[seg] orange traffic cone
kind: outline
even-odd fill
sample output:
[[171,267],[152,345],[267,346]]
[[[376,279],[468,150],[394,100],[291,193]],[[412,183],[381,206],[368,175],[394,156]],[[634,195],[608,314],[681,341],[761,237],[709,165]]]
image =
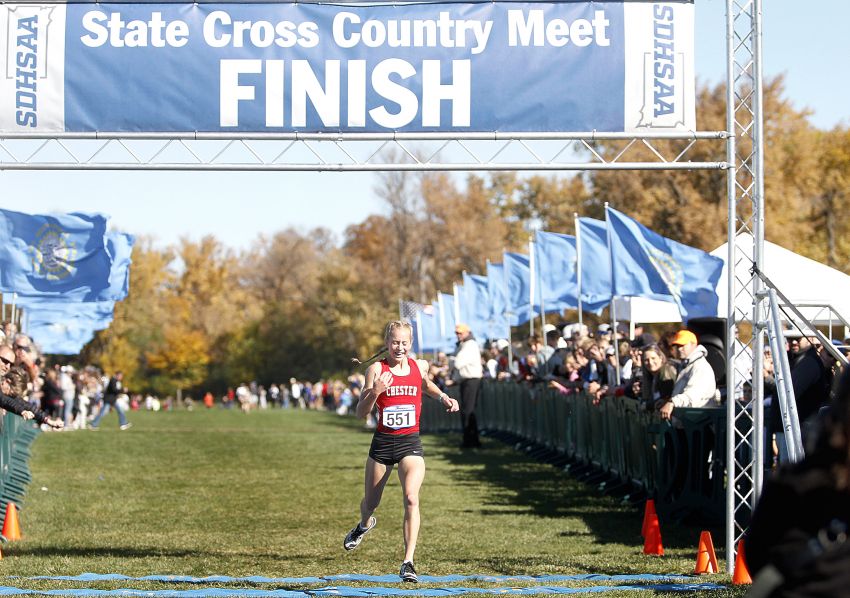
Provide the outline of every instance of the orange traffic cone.
[[2,536],[8,541],[14,541],[22,539],[18,518],[17,509],[13,502],[7,502],[5,517],[2,530]]
[[717,573],[719,571],[712,539],[709,531],[703,531],[700,536],[696,564],[694,574],[704,574]]
[[732,578],[732,583],[735,585],[743,585],[752,584],[752,579],[747,567],[744,549],[744,541],[740,540],[738,544],[734,570]]
[[661,536],[659,520],[656,514],[652,514],[646,527],[645,542],[643,552],[644,554],[662,556],[664,553]]
[[648,499],[645,504],[645,511],[643,520],[642,524],[641,535],[642,537],[646,538],[647,529],[651,516],[657,516],[656,512],[655,507],[654,499]]

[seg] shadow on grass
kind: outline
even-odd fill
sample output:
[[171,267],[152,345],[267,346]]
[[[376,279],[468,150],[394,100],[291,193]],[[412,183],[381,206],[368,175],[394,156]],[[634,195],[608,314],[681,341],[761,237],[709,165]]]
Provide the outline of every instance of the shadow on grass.
[[[643,514],[641,510],[615,497],[603,495],[595,485],[585,484],[571,477],[561,469],[535,460],[494,438],[483,438],[483,448],[470,451],[457,449],[459,438],[456,434],[441,435],[429,435],[430,454],[446,461],[453,466],[448,474],[460,485],[487,485],[494,488],[485,501],[475,512],[484,516],[527,515],[558,519],[576,518],[581,520],[590,531],[586,532],[562,531],[561,536],[582,536],[595,537],[595,543],[633,545],[641,543],[640,530]],[[664,531],[664,548],[693,550],[701,528],[681,524],[665,526]],[[712,530],[716,537],[722,537],[722,530]],[[583,570],[579,561],[572,565]]]

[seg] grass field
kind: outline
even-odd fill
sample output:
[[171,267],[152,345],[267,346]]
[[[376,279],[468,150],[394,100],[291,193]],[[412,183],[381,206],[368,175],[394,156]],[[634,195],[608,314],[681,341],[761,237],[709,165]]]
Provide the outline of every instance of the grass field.
[[[133,413],[133,429],[119,433],[115,416],[108,417],[98,432],[44,433],[34,442],[32,464],[33,478],[20,516],[24,540],[3,546],[0,585],[38,590],[82,588],[175,589],[175,584],[145,581],[81,582],[20,579],[40,575],[76,575],[84,572],[125,574],[134,577],[157,574],[299,577],[339,574],[396,574],[402,555],[402,505],[398,479],[393,476],[377,514],[378,525],[357,550],[347,554],[340,545],[347,530],[356,522],[362,490],[362,470],[370,439],[360,422],[328,413],[277,410],[249,415],[216,409],[159,413]],[[662,524],[665,557],[642,555],[641,512],[577,482],[555,468],[531,460],[498,441],[486,438],[483,450],[459,452],[459,436],[424,436],[428,470],[421,497],[423,521],[416,561],[420,574],[688,574],[693,572],[699,529]],[[731,586],[722,590],[700,591],[699,596],[741,596],[745,591]],[[618,590],[610,595],[635,596],[675,595],[649,590]],[[255,589],[310,589],[316,585],[263,585]],[[727,575],[703,576],[695,582],[728,583]],[[566,582],[558,585],[589,586],[599,582]],[[237,587],[224,584],[204,584],[211,587]]]

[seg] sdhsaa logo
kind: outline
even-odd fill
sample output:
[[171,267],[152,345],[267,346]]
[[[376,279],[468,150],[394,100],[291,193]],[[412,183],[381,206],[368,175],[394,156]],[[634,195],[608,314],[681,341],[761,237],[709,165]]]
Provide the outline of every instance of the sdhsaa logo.
[[38,126],[38,103],[39,79],[45,79],[47,75],[47,56],[48,30],[51,18],[51,14],[55,7],[35,5],[31,6],[18,6],[7,11],[7,22],[5,79],[14,80],[14,94],[15,122],[22,127],[34,128]]
[[653,52],[644,54],[644,96],[639,127],[668,128],[684,127],[686,122],[685,97],[685,63],[684,52],[677,50],[676,22],[673,5],[654,5],[653,10]]
[[72,264],[77,258],[77,250],[76,245],[58,225],[52,224],[45,224],[36,233],[35,244],[30,247],[32,254],[34,273],[38,276],[53,281],[68,278],[77,270]]

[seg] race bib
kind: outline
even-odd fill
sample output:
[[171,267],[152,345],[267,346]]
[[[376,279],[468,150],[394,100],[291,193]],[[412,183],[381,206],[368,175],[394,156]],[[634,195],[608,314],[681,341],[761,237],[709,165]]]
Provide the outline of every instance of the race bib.
[[409,404],[388,406],[382,411],[382,422],[385,427],[395,429],[409,428],[416,425],[416,410],[415,405]]

